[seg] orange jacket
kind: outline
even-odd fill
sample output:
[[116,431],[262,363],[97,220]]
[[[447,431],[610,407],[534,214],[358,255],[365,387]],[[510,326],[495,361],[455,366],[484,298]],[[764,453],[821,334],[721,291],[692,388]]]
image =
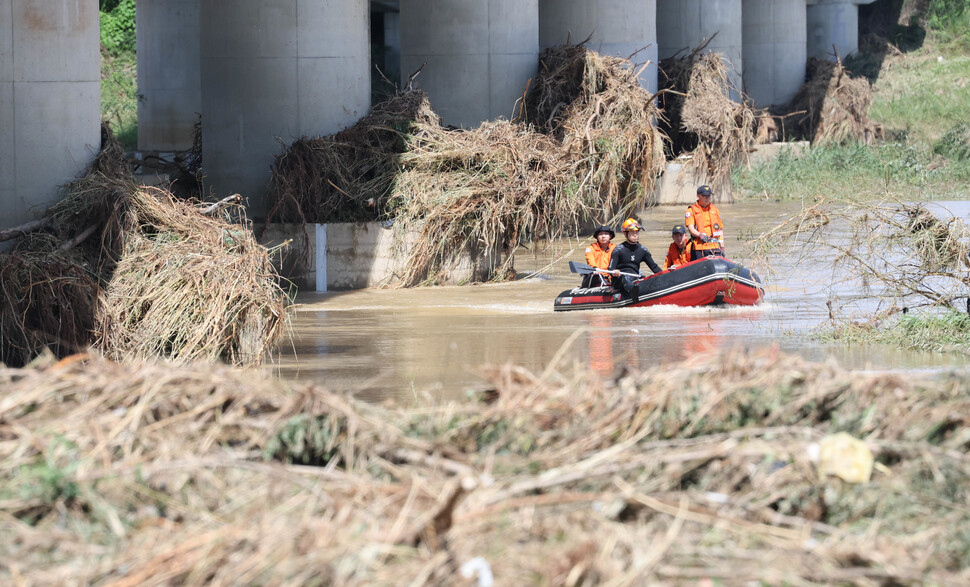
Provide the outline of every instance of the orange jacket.
[[694,226],[696,230],[707,235],[712,238],[711,242],[705,243],[695,238],[692,242],[695,249],[700,250],[719,249],[723,248],[723,223],[718,209],[713,203],[706,209],[702,208],[699,204],[695,203],[687,208],[685,216],[685,223],[688,227]]
[[671,243],[668,250],[666,258],[664,262],[663,269],[665,270],[674,265],[681,266],[691,261],[691,252],[693,248],[693,241],[688,241],[683,251],[680,251],[675,243]]
[[595,268],[608,269],[612,252],[616,248],[616,243],[610,242],[606,251],[603,250],[599,243],[594,241],[591,245],[586,248],[585,257],[587,264]]

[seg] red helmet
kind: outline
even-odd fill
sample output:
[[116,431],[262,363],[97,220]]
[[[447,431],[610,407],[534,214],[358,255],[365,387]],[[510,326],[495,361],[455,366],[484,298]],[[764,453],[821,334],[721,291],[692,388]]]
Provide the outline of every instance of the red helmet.
[[634,231],[640,231],[642,228],[640,224],[633,218],[629,218],[623,222],[621,226],[621,232]]

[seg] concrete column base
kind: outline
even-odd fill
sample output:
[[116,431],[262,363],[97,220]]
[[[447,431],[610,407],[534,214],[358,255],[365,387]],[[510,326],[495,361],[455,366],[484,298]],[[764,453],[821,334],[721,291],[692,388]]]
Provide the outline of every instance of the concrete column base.
[[[261,244],[272,248],[290,240],[286,249],[273,256],[273,262],[282,276],[291,281],[299,289],[307,291],[335,291],[399,285],[405,268],[404,251],[409,251],[417,240],[417,235],[408,235],[402,241],[399,231],[376,222],[366,223],[335,223],[323,225],[271,224],[260,239]],[[488,280],[493,276],[502,260],[497,244],[487,251],[474,250],[463,253],[447,271],[446,284],[454,284]],[[318,259],[320,247],[325,249],[325,259]],[[327,271],[325,276],[317,275],[318,270]]]
[[665,171],[656,185],[652,203],[658,205],[672,205],[676,204],[691,205],[697,201],[697,187],[705,184],[710,185],[715,194],[714,203],[733,203],[733,194],[730,178],[716,185],[710,182],[707,173],[699,172],[691,166],[689,156],[683,156],[667,164]]

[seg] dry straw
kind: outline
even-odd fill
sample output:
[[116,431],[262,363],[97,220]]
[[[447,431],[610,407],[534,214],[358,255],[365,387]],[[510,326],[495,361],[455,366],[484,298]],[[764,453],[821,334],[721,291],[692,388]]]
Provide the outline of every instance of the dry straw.
[[61,357],[94,344],[115,359],[156,356],[184,359],[219,359],[243,365],[259,363],[281,338],[285,324],[285,297],[266,250],[257,243],[238,203],[212,207],[175,199],[167,190],[136,185],[121,148],[105,124],[102,135],[103,149],[86,175],[67,186],[63,198],[47,210],[45,221],[21,239],[11,254],[0,256],[4,303],[0,308],[1,361],[20,366],[47,348]]
[[706,52],[706,43],[683,55],[677,54],[660,62],[661,70],[666,79],[662,96],[663,112],[672,142],[673,154],[690,153],[690,168],[713,185],[722,185],[729,180],[732,167],[747,161],[748,150],[754,144],[757,132],[757,113],[748,103],[732,100],[731,95],[741,96],[741,91],[730,84],[725,63],[718,53]]
[[882,126],[868,118],[873,98],[870,84],[865,78],[852,76],[839,59],[832,61],[810,58],[807,67],[807,81],[800,89],[787,108],[788,112],[797,114],[782,121],[795,128],[787,129],[788,134],[808,139],[814,144],[839,143],[850,141],[861,141],[867,144],[883,136]]
[[492,277],[503,279],[514,275],[514,253],[519,244],[539,237],[554,237],[577,228],[582,222],[621,214],[646,204],[655,180],[663,168],[662,138],[655,127],[656,110],[650,95],[641,88],[629,61],[600,56],[579,45],[545,51],[538,75],[525,95],[523,111],[516,121],[494,120],[472,129],[443,128],[423,93],[412,89],[398,94],[350,129],[329,137],[298,140],[286,149],[274,166],[274,202],[269,219],[310,222],[386,219],[396,222],[404,270],[398,281],[405,286],[438,283],[462,253],[469,252],[480,257],[504,255]]
[[[0,578],[5,582],[125,585],[202,584],[472,584],[459,571],[469,560],[484,559],[498,584],[696,584],[699,580],[733,584],[961,584],[970,579],[964,539],[970,508],[963,487],[970,479],[965,430],[970,401],[965,380],[914,383],[901,377],[847,372],[832,364],[815,364],[771,350],[710,356],[605,382],[585,367],[562,372],[552,364],[541,376],[511,365],[490,373],[494,388],[477,401],[411,409],[361,404],[308,385],[264,379],[248,371],[208,365],[118,364],[85,355],[0,371],[0,479]],[[867,441],[880,463],[870,483],[855,485],[818,475],[807,449],[826,435],[840,430]]]

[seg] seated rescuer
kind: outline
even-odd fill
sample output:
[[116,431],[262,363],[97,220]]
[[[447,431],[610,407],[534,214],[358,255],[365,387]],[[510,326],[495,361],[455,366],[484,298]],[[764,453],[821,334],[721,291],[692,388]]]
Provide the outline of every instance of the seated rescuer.
[[723,241],[723,225],[719,209],[712,203],[712,192],[709,186],[704,185],[697,187],[697,203],[688,207],[685,216],[685,224],[693,239],[693,249],[690,260],[695,260],[706,256],[719,255],[724,255],[725,251]]
[[624,291],[630,293],[634,304],[638,302],[637,290],[633,284],[635,277],[628,275],[621,275],[621,273],[632,274],[640,274],[640,263],[646,263],[653,273],[657,273],[663,270],[655,262],[647,248],[638,242],[641,227],[635,219],[630,218],[623,222],[621,229],[627,241],[616,246],[611,256],[609,268],[614,277],[621,277],[618,281]]
[[[586,248],[585,257],[587,264],[592,267],[605,270],[609,267],[610,255],[617,245],[612,240],[615,236],[615,232],[607,226],[603,225],[598,227],[594,233],[594,242]],[[610,280],[609,276],[601,273],[592,273],[583,277],[582,287],[596,287],[609,284]]]
[[664,270],[683,265],[691,261],[691,255],[693,248],[691,240],[688,237],[686,228],[682,225],[675,225],[672,229],[672,237],[673,241],[669,247],[663,266]]

